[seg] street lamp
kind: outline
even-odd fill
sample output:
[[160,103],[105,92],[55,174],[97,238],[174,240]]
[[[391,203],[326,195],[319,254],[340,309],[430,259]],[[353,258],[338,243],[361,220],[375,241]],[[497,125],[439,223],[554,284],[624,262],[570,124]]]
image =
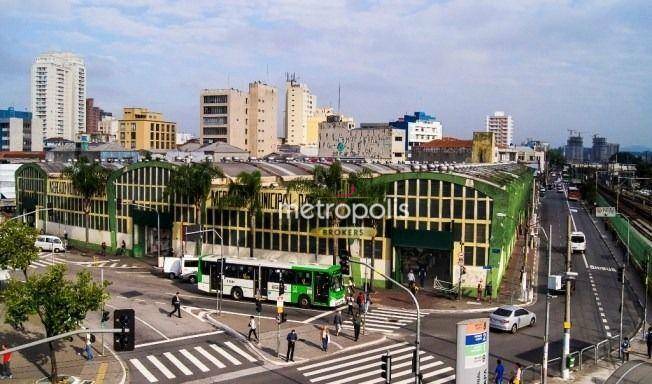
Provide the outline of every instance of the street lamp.
[[[220,278],[220,288],[217,296],[218,300],[216,304],[218,313],[218,316],[221,316],[222,303],[223,295],[224,269],[224,246],[223,239],[219,232],[213,228],[209,229],[201,230],[197,231],[187,232],[185,235],[211,232],[219,238],[221,242],[221,255]],[[212,246],[214,250],[214,248],[214,237]]]
[[[160,220],[160,214],[158,210],[152,207],[143,205],[133,202],[129,203],[134,206],[154,211],[156,213],[157,217],[157,243],[158,241],[157,250],[157,255],[158,263],[161,263],[161,241]],[[160,268],[164,265],[159,265]]]

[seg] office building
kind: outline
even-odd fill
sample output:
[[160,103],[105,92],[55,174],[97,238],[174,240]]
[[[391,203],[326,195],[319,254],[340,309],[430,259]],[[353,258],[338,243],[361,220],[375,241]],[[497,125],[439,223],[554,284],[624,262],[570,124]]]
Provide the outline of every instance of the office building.
[[331,115],[319,127],[319,145],[318,156],[322,157],[345,158],[360,158],[378,160],[389,162],[400,162],[405,160],[405,144],[406,134],[404,130],[392,127],[388,124],[383,123],[377,124],[363,124],[358,128],[353,128],[351,123],[343,120],[339,115]]
[[509,147],[513,145],[513,141],[514,125],[512,116],[501,111],[497,111],[491,116],[486,116],[486,132],[494,132],[496,146],[501,147]]
[[276,88],[259,81],[257,81],[249,84],[249,101],[247,106],[248,110],[248,145],[243,147],[230,143],[235,146],[248,150],[253,157],[262,157],[276,151],[279,143],[277,128],[278,110],[278,92]]
[[40,130],[40,125],[38,119],[34,119],[32,112],[17,111],[11,107],[5,110],[0,110],[0,151],[22,152],[29,151],[43,151],[43,137]]
[[43,139],[57,137],[75,141],[79,135],[86,132],[86,77],[84,59],[71,53],[62,53],[52,52],[39,55],[34,62],[31,69],[31,110],[34,117],[38,119],[40,125],[39,129]]
[[428,142],[442,138],[442,124],[433,116],[428,115],[424,112],[415,112],[414,115],[405,115],[396,121],[390,123],[391,126],[406,131],[407,139],[405,143],[405,151],[409,160],[411,157],[411,152],[414,147]]
[[103,118],[112,116],[112,112],[107,112],[102,109],[94,104],[94,98],[86,98],[86,133],[91,135],[99,131],[99,125]]
[[248,136],[247,104],[249,95],[245,92],[235,89],[204,89],[200,94],[200,139],[203,144],[209,144],[215,142],[224,142],[242,148],[246,148],[249,142]]
[[124,148],[129,149],[147,150],[156,149],[173,149],[176,145],[176,123],[164,120],[162,113],[150,111],[146,108],[130,108],[123,108],[123,118],[119,120],[119,136],[120,143]]
[[317,145],[316,141],[309,142],[308,137],[308,126],[310,118],[316,113],[316,97],[310,91],[307,85],[297,82],[294,74],[287,76],[286,85],[285,120],[285,144],[302,146],[311,145]]

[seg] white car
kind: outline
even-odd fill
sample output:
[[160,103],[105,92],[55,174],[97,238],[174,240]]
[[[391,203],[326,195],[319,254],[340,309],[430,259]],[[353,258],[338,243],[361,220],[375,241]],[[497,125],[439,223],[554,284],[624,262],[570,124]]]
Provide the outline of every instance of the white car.
[[578,232],[572,232],[570,242],[571,240],[571,250],[574,254],[574,252],[579,252],[584,253],[586,249],[586,241],[584,233],[582,232],[576,231]]
[[507,331],[512,333],[516,333],[518,329],[528,326],[534,326],[536,322],[536,314],[526,309],[509,305],[507,306],[502,306],[490,314],[490,328]]
[[39,235],[34,245],[42,251],[63,252],[65,251],[65,246],[63,242],[60,238],[56,236],[44,235]]

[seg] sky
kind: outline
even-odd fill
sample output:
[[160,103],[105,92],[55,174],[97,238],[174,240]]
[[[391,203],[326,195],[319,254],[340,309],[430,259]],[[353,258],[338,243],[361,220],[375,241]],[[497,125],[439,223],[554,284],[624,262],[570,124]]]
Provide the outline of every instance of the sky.
[[648,0],[550,1],[509,0],[493,1],[469,0],[441,1],[400,0],[396,1],[285,0],[275,1],[241,0],[196,0],[180,2],[163,0],[67,1],[0,0],[0,107],[29,108],[29,70],[36,55],[48,51],[71,51],[85,58],[87,74],[87,96],[95,98],[96,105],[119,116],[124,106],[143,106],[163,113],[167,120],[177,121],[180,131],[198,133],[200,91],[205,88],[235,88],[246,90],[249,82],[260,80],[277,86],[281,94],[279,110],[283,110],[285,73],[294,73],[316,94],[318,105],[337,107],[338,89],[341,85],[341,112],[360,122],[385,122],[422,110],[442,121],[445,136],[469,138],[473,131],[484,130],[485,116],[501,109],[514,117],[516,143],[530,136],[559,146],[565,142],[569,129],[583,132],[586,144],[594,133],[625,145],[652,145],[652,9]]

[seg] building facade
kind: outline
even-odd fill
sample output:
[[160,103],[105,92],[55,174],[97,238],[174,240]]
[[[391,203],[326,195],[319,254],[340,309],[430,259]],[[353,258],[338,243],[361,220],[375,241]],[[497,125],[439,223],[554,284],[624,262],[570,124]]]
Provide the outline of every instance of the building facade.
[[37,57],[31,68],[31,111],[40,123],[39,129],[43,138],[61,137],[70,140],[76,140],[79,135],[86,132],[86,77],[85,64],[82,58],[71,53],[64,53],[52,52],[42,54]]
[[274,87],[258,81],[249,84],[248,125],[248,138],[249,144],[246,148],[251,154],[251,156],[259,158],[276,151],[279,144],[280,144],[277,131],[278,109],[278,90]]
[[473,140],[464,140],[451,137],[443,137],[442,139],[434,140],[419,145],[412,148],[412,156],[409,160],[423,162],[451,162],[458,163],[471,162],[472,156],[472,152]]
[[176,145],[176,123],[164,120],[162,113],[150,111],[146,108],[130,108],[123,108],[123,117],[119,122],[119,139],[122,146],[127,149],[147,150],[154,149],[173,149]]
[[102,109],[94,104],[94,98],[86,98],[86,133],[90,135],[94,134],[99,132],[99,125],[102,120],[106,117],[112,117],[112,112],[107,112]]
[[40,125],[38,119],[34,119],[31,112],[16,111],[12,107],[5,110],[0,110],[0,151],[24,152],[27,151],[43,151],[43,137],[40,130]]
[[405,145],[405,150],[409,160],[411,157],[411,150],[415,147],[433,140],[437,140],[442,138],[443,130],[442,125],[434,116],[430,116],[423,112],[415,112],[414,115],[404,115],[404,117],[390,123],[391,126],[395,128],[402,129],[406,132],[407,139]]
[[495,135],[495,142],[498,147],[509,147],[513,145],[514,124],[512,116],[502,111],[497,111],[491,116],[487,116],[485,127],[487,132],[493,132]]
[[105,143],[118,141],[119,134],[120,128],[120,123],[118,119],[112,116],[104,116],[98,124],[97,132],[90,134],[91,142],[98,143]]
[[248,93],[235,89],[204,89],[200,95],[200,139],[202,143],[207,144],[215,142],[224,142],[241,148],[245,148],[249,145],[248,134],[247,104],[249,96]]
[[619,151],[619,145],[617,144],[607,142],[606,138],[594,135],[592,142],[591,161],[597,163],[604,163],[609,161],[611,157]]
[[320,124],[319,129],[319,145],[318,156],[323,157],[346,158],[362,158],[394,162],[400,162],[405,160],[405,143],[406,135],[404,130],[394,128],[386,124],[362,124],[360,128],[354,128],[350,122],[342,120],[341,116],[328,116],[327,121]]
[[286,83],[285,118],[285,144],[304,146],[317,144],[317,141],[308,141],[308,125],[310,118],[316,113],[316,96],[311,93],[307,85],[296,81],[294,75],[290,76],[288,75]]
[[570,136],[567,141],[564,152],[566,161],[570,163],[582,163],[584,160],[584,156],[583,139],[579,134],[576,136]]

